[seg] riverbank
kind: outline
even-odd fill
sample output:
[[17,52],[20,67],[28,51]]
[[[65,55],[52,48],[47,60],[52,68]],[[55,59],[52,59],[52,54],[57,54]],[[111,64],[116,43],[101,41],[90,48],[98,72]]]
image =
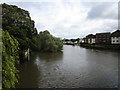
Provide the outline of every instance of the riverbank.
[[107,49],[114,50],[120,50],[120,45],[99,45],[87,44],[80,44],[80,46],[88,48],[98,49],[102,49],[109,50]]

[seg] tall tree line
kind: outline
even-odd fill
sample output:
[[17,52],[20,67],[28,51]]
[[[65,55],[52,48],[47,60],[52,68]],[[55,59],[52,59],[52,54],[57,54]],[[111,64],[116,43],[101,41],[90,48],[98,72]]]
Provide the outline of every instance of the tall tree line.
[[[5,4],[1,4],[0,6],[2,6],[2,35],[2,41],[3,39],[2,45],[3,51],[2,49],[3,56],[2,54],[3,59],[2,57],[3,66],[2,64],[3,80],[3,87],[6,88],[10,88],[15,87],[15,83],[18,82],[17,79],[17,70],[15,66],[15,62],[16,63],[18,59],[19,61],[20,53],[29,48],[32,51],[49,52],[56,52],[62,50],[63,44],[62,40],[59,39],[61,38],[57,38],[53,36],[46,30],[38,34],[37,30],[35,27],[35,23],[31,18],[29,12],[14,5],[10,5],[3,3]],[[12,77],[9,77],[10,76]]]

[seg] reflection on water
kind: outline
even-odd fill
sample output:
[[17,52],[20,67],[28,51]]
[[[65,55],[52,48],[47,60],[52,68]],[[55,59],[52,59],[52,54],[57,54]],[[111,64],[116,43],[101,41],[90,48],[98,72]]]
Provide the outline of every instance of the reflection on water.
[[88,49],[82,48],[78,46],[69,46],[65,45],[63,49],[63,52],[55,53],[32,53],[30,61],[26,62],[20,64],[18,68],[20,71],[20,85],[17,87],[29,88],[33,88],[31,87],[38,88],[54,88],[52,87],[61,88],[77,88],[81,87],[96,88],[113,88],[118,87],[118,57],[120,54],[118,51],[97,50],[93,49]]
[[52,62],[62,60],[63,56],[62,58],[63,54],[63,52],[57,52],[55,53],[39,53],[37,54],[39,59],[47,62]]

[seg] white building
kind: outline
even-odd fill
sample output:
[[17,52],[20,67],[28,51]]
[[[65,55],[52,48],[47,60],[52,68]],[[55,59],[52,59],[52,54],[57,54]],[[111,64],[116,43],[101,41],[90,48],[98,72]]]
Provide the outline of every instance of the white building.
[[79,41],[80,43],[84,43],[84,39],[82,38],[80,38]]
[[88,43],[90,43],[94,44],[95,42],[95,38],[88,38]]
[[90,34],[86,36],[86,39],[87,43],[91,44],[95,44],[95,35],[91,34]]
[[117,30],[111,34],[111,44],[120,44],[120,30]]

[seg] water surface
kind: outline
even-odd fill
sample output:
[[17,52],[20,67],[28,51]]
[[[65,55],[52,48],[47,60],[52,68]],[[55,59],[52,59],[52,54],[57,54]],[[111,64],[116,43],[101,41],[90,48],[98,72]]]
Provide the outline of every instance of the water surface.
[[19,76],[20,74],[20,83],[18,87],[23,88],[55,88],[53,87],[60,88],[77,88],[81,87],[94,88],[117,88],[118,86],[118,56],[120,56],[120,52],[116,51],[104,50],[88,49],[77,46],[64,45],[63,50],[62,52],[54,53],[35,53],[37,52],[32,53],[32,54],[29,61],[27,62],[19,63],[21,64],[17,67],[20,71]]

